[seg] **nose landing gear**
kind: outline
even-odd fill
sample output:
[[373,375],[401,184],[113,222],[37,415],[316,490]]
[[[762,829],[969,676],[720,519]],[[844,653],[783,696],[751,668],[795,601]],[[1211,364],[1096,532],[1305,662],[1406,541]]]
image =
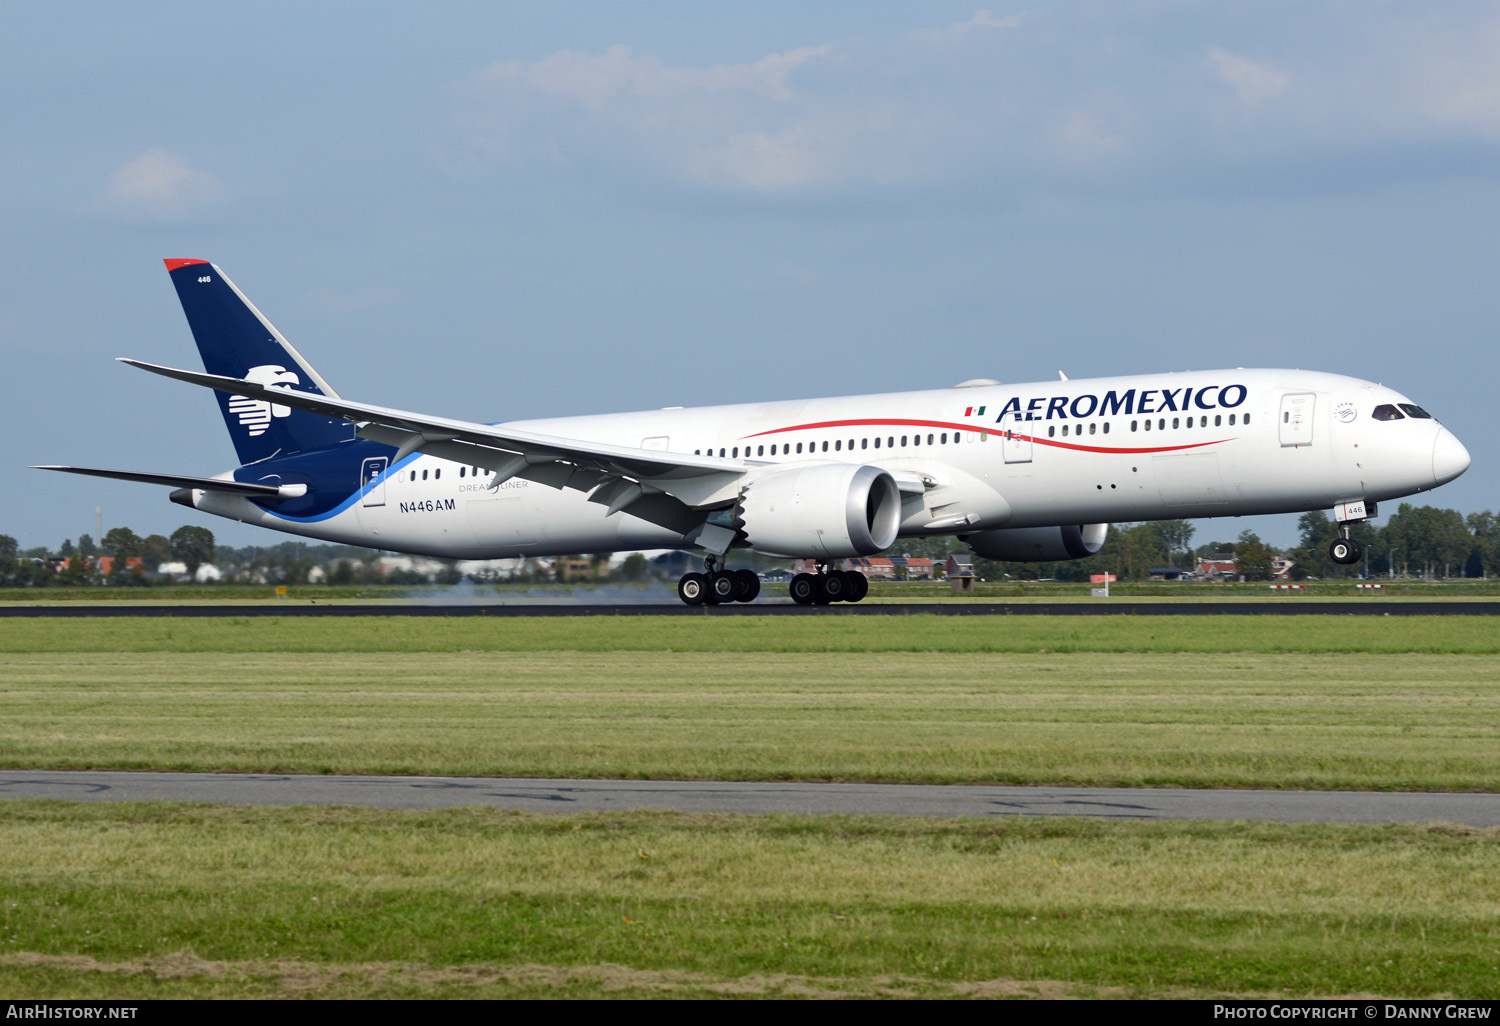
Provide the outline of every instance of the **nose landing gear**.
[[[1338,537],[1330,544],[1329,553],[1330,557],[1335,564],[1348,565],[1359,562],[1363,555],[1362,546],[1356,541],[1349,537]],[[1341,525],[1341,530],[1347,532],[1347,525]]]
[[1350,565],[1359,562],[1363,556],[1363,549],[1359,542],[1351,538],[1351,525],[1377,515],[1378,511],[1375,502],[1361,501],[1340,502],[1334,509],[1334,515],[1338,528],[1338,536],[1329,545],[1329,557],[1335,564]]

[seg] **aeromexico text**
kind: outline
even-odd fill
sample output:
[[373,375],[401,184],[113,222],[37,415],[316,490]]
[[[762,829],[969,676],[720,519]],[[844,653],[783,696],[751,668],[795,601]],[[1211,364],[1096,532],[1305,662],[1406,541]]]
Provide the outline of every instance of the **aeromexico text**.
[[1247,388],[1239,383],[1225,386],[1214,385],[1199,387],[1187,386],[1175,389],[1111,390],[1101,395],[1089,393],[1073,396],[1035,397],[1024,403],[1020,397],[1009,398],[997,418],[997,424],[1022,413],[1021,419],[1029,421],[1069,417],[1079,419],[1097,416],[1130,415],[1237,408],[1247,399]]

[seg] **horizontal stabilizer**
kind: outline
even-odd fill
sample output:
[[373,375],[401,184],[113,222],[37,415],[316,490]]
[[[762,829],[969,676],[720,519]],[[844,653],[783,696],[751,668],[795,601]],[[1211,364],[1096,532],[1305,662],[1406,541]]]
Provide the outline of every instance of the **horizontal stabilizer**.
[[217,478],[209,478],[54,465],[42,465],[30,469],[42,469],[180,488],[198,489],[243,495],[248,497],[271,498],[282,497],[283,493],[277,486],[242,482]]

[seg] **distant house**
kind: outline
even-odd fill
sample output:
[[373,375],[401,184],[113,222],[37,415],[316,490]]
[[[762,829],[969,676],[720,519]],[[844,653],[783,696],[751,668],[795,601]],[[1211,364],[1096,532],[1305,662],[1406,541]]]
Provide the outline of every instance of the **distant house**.
[[[106,577],[114,572],[116,558],[109,556],[101,556],[96,560],[99,571]],[[140,570],[144,573],[145,565],[143,557],[126,557],[126,569]]]
[[855,557],[843,561],[843,569],[861,572],[869,579],[894,580],[908,580],[933,579],[936,568],[932,560],[924,557],[899,557]]
[[1199,561],[1199,573],[1205,577],[1211,578],[1234,577],[1238,572],[1235,557],[1233,553],[1219,553]]

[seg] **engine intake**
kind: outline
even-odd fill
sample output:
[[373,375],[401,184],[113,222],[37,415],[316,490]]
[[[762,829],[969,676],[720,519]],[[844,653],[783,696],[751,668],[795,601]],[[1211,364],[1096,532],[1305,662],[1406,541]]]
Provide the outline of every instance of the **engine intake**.
[[1021,562],[1043,562],[1083,558],[1098,553],[1107,537],[1108,524],[1090,524],[1023,528],[1002,528],[960,537],[977,554],[985,558]]
[[819,464],[772,473],[753,482],[742,496],[739,514],[747,540],[756,551],[769,555],[798,558],[840,558],[872,555],[887,549],[895,542],[901,518],[901,495],[892,474],[871,465]]

